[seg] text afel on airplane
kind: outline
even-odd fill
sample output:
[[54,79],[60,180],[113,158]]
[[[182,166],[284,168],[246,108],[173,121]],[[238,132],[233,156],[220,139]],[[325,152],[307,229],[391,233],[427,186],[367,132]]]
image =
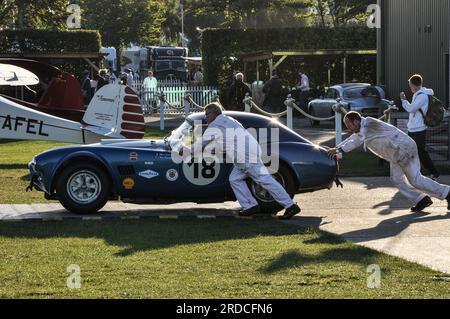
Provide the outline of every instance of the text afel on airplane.
[[0,126],[1,130],[6,130],[18,132],[19,131],[23,133],[42,136],[49,136],[48,133],[44,132],[44,123],[42,120],[38,120],[30,118],[20,117],[13,117],[10,115],[5,115],[7,116],[0,115]]

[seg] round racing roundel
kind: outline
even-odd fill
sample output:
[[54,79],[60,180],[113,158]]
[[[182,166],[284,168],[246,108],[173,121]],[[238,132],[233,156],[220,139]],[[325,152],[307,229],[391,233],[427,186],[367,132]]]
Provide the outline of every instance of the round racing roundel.
[[201,163],[197,163],[192,160],[191,162],[183,162],[183,173],[187,180],[193,184],[199,186],[203,186],[208,185],[215,181],[219,175],[220,171],[220,164],[214,159],[209,159],[205,158]]
[[171,181],[172,182],[177,180],[179,175],[177,170],[173,169],[171,169],[166,172],[166,176],[167,180]]

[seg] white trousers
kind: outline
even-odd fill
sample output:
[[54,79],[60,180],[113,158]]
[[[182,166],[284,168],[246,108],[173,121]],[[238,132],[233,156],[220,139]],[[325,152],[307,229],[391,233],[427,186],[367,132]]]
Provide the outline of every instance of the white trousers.
[[390,169],[391,167],[391,179],[395,185],[403,195],[415,205],[423,199],[427,195],[443,200],[448,196],[450,190],[449,186],[437,183],[433,180],[422,175],[420,171],[420,163],[418,154],[416,154],[405,160],[395,163],[391,162]]
[[261,186],[270,193],[270,194],[279,204],[285,208],[292,206],[294,202],[286,191],[270,174],[267,169],[261,162],[257,164],[252,164],[247,167],[243,168],[234,167],[229,178],[230,184],[237,199],[243,210],[245,210],[258,205],[258,203],[247,186],[245,179],[249,177],[257,184]]

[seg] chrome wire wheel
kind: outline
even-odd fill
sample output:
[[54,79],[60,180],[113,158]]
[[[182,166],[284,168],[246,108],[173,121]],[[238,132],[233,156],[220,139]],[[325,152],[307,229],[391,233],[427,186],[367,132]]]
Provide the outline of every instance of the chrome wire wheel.
[[67,182],[67,193],[71,199],[75,202],[79,204],[85,205],[93,203],[98,197],[101,192],[101,185],[100,178],[94,172],[86,170],[82,170],[76,172],[70,176]]
[[[257,184],[256,184],[252,179],[250,183],[251,189],[251,191],[258,201],[269,203],[275,201],[268,191],[261,186]],[[274,174],[273,173],[272,176],[284,189],[286,186],[285,181],[282,175],[278,172]]]

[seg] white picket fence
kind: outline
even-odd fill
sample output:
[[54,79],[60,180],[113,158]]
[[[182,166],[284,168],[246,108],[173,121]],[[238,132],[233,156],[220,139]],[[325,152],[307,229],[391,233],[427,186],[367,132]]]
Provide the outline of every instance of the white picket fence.
[[[158,85],[156,90],[143,90],[140,83],[136,81],[135,83],[134,90],[139,94],[143,108],[145,114],[160,113],[159,100],[159,95],[164,94],[166,102],[164,113],[169,115],[176,114],[185,114],[186,110],[185,108],[186,104],[184,100],[187,94],[191,96],[194,103],[201,106],[205,106],[211,102],[218,94],[219,92],[217,88],[212,86],[185,86],[187,85],[172,86]],[[196,112],[201,111],[201,109],[192,104],[191,108],[191,112]]]
[[[158,80],[158,87],[180,87],[186,85],[185,83],[184,83],[179,80]],[[134,79],[133,84],[133,89],[134,89],[139,92],[140,91],[142,90],[142,86],[143,80],[138,79]]]

